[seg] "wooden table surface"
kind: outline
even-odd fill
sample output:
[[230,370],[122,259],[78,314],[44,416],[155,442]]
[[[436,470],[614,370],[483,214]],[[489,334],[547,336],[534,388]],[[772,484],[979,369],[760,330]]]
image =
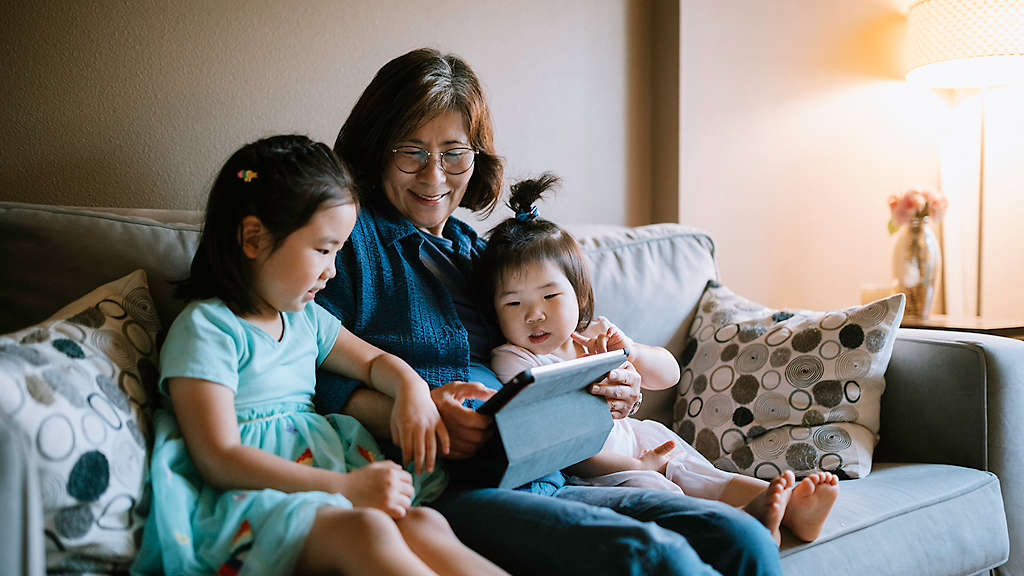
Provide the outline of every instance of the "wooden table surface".
[[1020,339],[1024,339],[1024,320],[1016,320],[970,316],[966,317],[953,317],[945,315],[938,315],[932,314],[926,319],[904,316],[900,326],[907,328],[940,329],[956,331],[967,331],[1006,336]]

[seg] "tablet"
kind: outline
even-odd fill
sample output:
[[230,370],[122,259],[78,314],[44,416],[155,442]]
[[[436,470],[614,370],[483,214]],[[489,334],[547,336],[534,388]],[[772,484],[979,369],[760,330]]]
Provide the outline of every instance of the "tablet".
[[515,404],[526,404],[546,399],[570,392],[583,389],[593,383],[602,380],[612,370],[623,364],[628,357],[628,350],[618,350],[587,356],[554,364],[531,368],[523,371],[509,381],[489,399],[477,409],[479,413],[492,416],[515,399]]

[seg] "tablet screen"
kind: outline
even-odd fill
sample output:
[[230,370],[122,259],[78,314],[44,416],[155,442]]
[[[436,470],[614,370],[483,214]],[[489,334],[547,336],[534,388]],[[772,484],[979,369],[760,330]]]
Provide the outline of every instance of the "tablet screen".
[[624,363],[629,355],[626,349],[587,356],[554,364],[536,367],[525,370],[514,377],[486,402],[476,410],[480,413],[490,415],[494,414],[509,403],[524,404],[541,401],[556,396],[581,389],[604,378],[608,372]]

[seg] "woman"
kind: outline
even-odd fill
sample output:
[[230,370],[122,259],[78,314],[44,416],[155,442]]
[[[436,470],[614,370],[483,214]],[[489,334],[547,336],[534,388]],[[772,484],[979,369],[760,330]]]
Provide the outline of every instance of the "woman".
[[[334,148],[349,166],[363,209],[348,242],[337,257],[337,275],[316,298],[356,335],[410,363],[433,388],[431,394],[451,437],[450,460],[459,461],[475,457],[493,433],[492,420],[464,406],[464,401],[486,399],[501,385],[485,365],[491,349],[504,340],[476,303],[469,284],[470,270],[484,243],[469,226],[451,216],[458,206],[486,214],[498,202],[503,167],[494,153],[489,112],[476,76],[461,58],[421,48],[394,59],[379,70],[354,107],[339,134]],[[723,504],[670,493],[635,489],[567,486],[558,472],[518,490],[476,489],[467,470],[455,469],[453,485],[435,505],[466,544],[514,573],[555,574],[644,573],[671,574],[781,574],[777,549],[767,530],[747,515]],[[354,415],[378,436],[388,437],[391,400],[354,382],[324,375],[317,383],[318,409]],[[596,392],[607,398],[614,417],[625,417],[639,397],[639,375],[629,366],[612,372]]]

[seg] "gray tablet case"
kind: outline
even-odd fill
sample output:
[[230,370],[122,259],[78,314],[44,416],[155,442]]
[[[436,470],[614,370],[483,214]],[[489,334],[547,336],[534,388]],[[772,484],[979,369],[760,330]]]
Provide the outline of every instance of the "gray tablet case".
[[497,430],[507,463],[498,483],[499,488],[514,488],[581,461],[598,453],[604,444],[612,427],[612,420],[606,399],[589,393],[589,386],[623,363],[628,355],[625,351],[615,351],[528,370],[515,378],[525,378],[527,383],[494,414]]

